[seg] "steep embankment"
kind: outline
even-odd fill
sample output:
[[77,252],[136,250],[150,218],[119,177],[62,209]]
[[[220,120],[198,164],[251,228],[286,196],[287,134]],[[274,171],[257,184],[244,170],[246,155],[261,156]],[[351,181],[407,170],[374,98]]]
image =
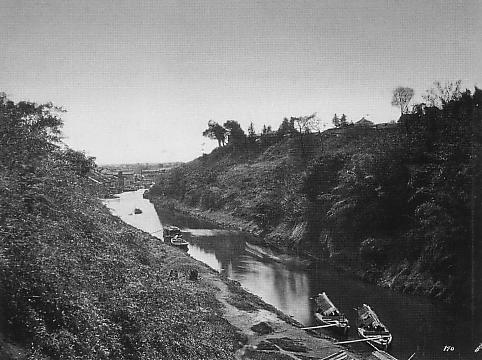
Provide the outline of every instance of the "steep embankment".
[[[80,153],[58,146],[61,121],[51,104],[41,105],[24,102],[15,104],[0,94],[0,359],[157,359],[232,359],[243,354],[244,358],[268,359],[293,358],[293,351],[321,357],[339,349],[325,339],[315,342],[303,331],[292,326],[293,321],[245,291],[235,282],[220,278],[217,273],[179,251],[165,245],[155,238],[131,227],[109,213],[97,197],[103,192],[92,179],[94,166],[93,160]],[[281,338],[275,331],[296,335],[301,341]],[[265,341],[263,350],[252,348],[261,340]],[[269,332],[250,330],[255,325]],[[308,349],[305,344],[316,344]]]
[[[231,226],[249,231],[254,234],[262,236],[262,240],[275,247],[286,248],[301,240],[299,236],[290,241],[284,236],[278,239],[274,237],[267,239],[265,236],[273,233],[279,224],[297,224],[303,221],[303,199],[299,195],[305,164],[298,158],[295,139],[286,139],[266,149],[257,147],[245,152],[229,147],[216,149],[212,153],[172,170],[150,193],[155,202],[163,201],[165,205],[195,212],[199,216],[204,216],[224,226]],[[162,199],[162,194],[167,195]]]
[[[4,334],[10,334],[9,340],[21,344],[25,349],[25,354],[37,359],[43,358],[122,359],[133,358],[160,359],[213,358],[230,359],[240,339],[236,329],[222,318],[220,305],[213,294],[215,289],[202,279],[206,269],[170,248],[158,245],[158,240],[129,227],[114,217],[80,185],[55,190],[56,194],[39,181],[36,191],[49,199],[41,214],[24,214],[9,207],[5,226],[7,234],[3,237],[0,268],[3,292],[1,298]],[[23,199],[17,193],[1,199],[18,204]],[[189,273],[199,271],[201,280],[189,281]]]
[[[328,340],[316,339],[293,325],[293,321],[256,297],[246,292],[235,282],[220,278],[217,273],[178,250],[165,245],[156,238],[132,228],[113,216],[86,189],[86,185],[79,185],[68,189],[70,199],[61,204],[53,203],[51,209],[62,217],[44,218],[34,224],[35,233],[25,238],[11,238],[5,240],[2,256],[2,312],[0,332],[0,358],[5,359],[61,359],[65,358],[76,359],[204,359],[263,358],[267,359],[292,358],[297,352],[320,358],[341,350]],[[262,328],[261,332],[252,331],[255,324]],[[17,225],[17,231],[26,230]]]
[[259,235],[260,243],[286,251],[296,251],[327,259],[379,285],[403,291],[428,295],[451,302],[460,300],[467,305],[470,289],[470,262],[462,259],[470,259],[471,184],[475,177],[480,177],[474,150],[480,148],[480,117],[478,105],[481,93],[477,91],[474,95],[466,94],[447,104],[441,109],[420,107],[416,113],[402,117],[399,127],[389,126],[383,129],[364,129],[350,128],[321,135],[301,135],[293,131],[290,137],[272,137],[272,143],[250,143],[229,145],[172,170],[160,178],[151,192],[151,199],[156,203],[210,219],[224,225],[237,227]]

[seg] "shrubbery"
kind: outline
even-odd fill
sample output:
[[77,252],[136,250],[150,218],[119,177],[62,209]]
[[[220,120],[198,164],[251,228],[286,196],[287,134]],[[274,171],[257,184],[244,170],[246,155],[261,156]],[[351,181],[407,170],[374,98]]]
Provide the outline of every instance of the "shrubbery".
[[[356,260],[359,267],[380,275],[393,264],[410,264],[415,272],[422,272],[425,280],[451,289],[436,292],[452,299],[455,292],[463,299],[468,299],[471,249],[471,221],[474,222],[472,201],[473,183],[482,185],[480,160],[481,144],[481,91],[477,88],[473,94],[468,91],[435,101],[433,97],[428,105],[417,104],[411,113],[402,115],[397,126],[384,129],[358,129],[353,126],[334,136],[313,134],[303,135],[303,148],[292,125],[287,118],[277,132],[284,135],[271,137],[279,142],[268,147],[259,144],[260,153],[246,151],[242,154],[227,147],[218,148],[211,154],[182,166],[184,177],[179,184],[195,190],[185,192],[184,199],[191,205],[202,200],[191,194],[204,194],[203,207],[209,209],[217,208],[255,223],[265,234],[275,231],[278,241],[281,235],[278,230],[286,229],[284,240],[286,248],[291,248],[288,229],[307,222],[304,240],[296,245],[317,253],[323,257],[344,257]],[[167,174],[156,186],[167,195],[184,200],[172,186],[179,170]],[[229,200],[223,203],[215,202],[210,191],[214,187]],[[214,171],[216,175],[207,182],[204,172]],[[455,290],[454,284],[464,290]]]
[[95,189],[89,179],[94,166],[93,160],[78,152],[63,148],[59,142],[61,123],[58,109],[49,104],[39,105],[24,102],[14,103],[1,96],[0,101],[0,261],[0,329],[9,335],[9,340],[23,345],[29,359],[231,359],[238,338],[235,330],[218,315],[218,305],[210,289],[205,289],[185,276],[173,282],[166,276],[172,268],[194,268],[198,266],[183,254],[159,245],[151,237],[134,230],[109,214],[96,197]]

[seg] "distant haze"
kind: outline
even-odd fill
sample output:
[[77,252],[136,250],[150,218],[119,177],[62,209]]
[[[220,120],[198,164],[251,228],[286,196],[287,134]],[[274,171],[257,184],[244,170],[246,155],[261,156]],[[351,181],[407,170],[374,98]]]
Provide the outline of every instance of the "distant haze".
[[329,127],[334,113],[345,113],[353,122],[364,116],[377,123],[398,119],[399,110],[390,105],[392,90],[399,85],[413,87],[417,101],[435,80],[448,81],[462,80],[465,87],[482,86],[482,2],[476,0],[454,1],[358,1],[216,1],[212,0],[200,1],[34,1],[2,0],[0,4],[0,91],[5,91],[13,100],[51,101],[66,108],[65,123],[65,142],[76,149],[85,151],[103,163],[186,161],[212,149],[216,143],[201,136],[210,118],[222,123],[229,119],[239,121],[245,131],[252,120],[258,132],[264,124],[277,128],[284,117],[316,113]]

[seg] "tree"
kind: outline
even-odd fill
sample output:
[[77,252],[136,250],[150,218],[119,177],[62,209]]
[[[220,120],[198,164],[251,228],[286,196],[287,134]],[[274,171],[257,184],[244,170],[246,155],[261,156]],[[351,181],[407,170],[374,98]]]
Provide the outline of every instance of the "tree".
[[305,116],[295,117],[290,117],[293,122],[299,133],[310,133],[313,129],[317,127],[318,121],[316,117],[316,113],[313,113],[313,114]]
[[335,112],[333,119],[332,117],[332,122],[334,126],[338,128],[339,126],[340,128],[340,120]]
[[289,119],[285,117],[280,125],[280,126],[277,132],[279,136],[283,137],[283,136],[295,133],[294,122],[293,118]]
[[412,88],[400,86],[393,90],[392,102],[390,103],[394,106],[399,106],[401,111],[401,115],[408,113],[408,106],[411,100],[414,95],[414,91]]
[[263,125],[263,127],[260,135],[260,139],[262,146],[267,147],[277,140],[276,137],[272,136],[274,135],[274,131],[273,133],[271,126],[269,126]]
[[59,107],[55,107],[50,103],[39,105],[31,102],[21,101],[16,104],[8,99],[4,93],[0,93],[0,165],[8,167],[22,167],[24,171],[32,172],[42,159],[46,158],[50,154],[56,149],[58,149],[61,138],[61,130],[63,123],[60,114],[66,111]]
[[345,114],[342,114],[342,115],[339,120],[340,126],[340,127],[344,127],[348,126],[348,122],[347,118]]
[[303,158],[306,154],[304,140],[304,134],[308,134],[314,129],[318,127],[319,122],[316,117],[316,113],[306,116],[294,117],[290,118],[298,129],[299,139]]
[[428,89],[426,94],[422,96],[427,106],[438,107],[440,109],[451,101],[455,101],[461,98],[462,94],[461,87],[462,80],[459,80],[454,83],[452,82],[448,82],[443,85],[438,81],[434,82],[434,86],[429,91]]
[[215,138],[218,142],[218,146],[220,147],[225,145],[227,130],[222,126],[218,123],[212,120],[209,120],[207,129],[203,131],[203,136],[207,137],[214,140]]
[[250,143],[254,143],[256,139],[256,135],[254,127],[254,125],[251,121],[249,128],[248,126],[248,139]]
[[273,133],[271,126],[269,126],[263,125],[262,135],[268,135]]
[[69,168],[75,172],[79,176],[84,177],[92,171],[96,166],[95,161],[95,157],[87,156],[84,152],[72,150],[73,149],[68,148],[61,154],[66,163]]
[[233,144],[236,146],[241,145],[239,144],[244,144],[246,139],[246,135],[245,133],[238,122],[233,120],[229,120],[224,123],[224,128],[226,129],[227,133],[228,140],[228,144]]

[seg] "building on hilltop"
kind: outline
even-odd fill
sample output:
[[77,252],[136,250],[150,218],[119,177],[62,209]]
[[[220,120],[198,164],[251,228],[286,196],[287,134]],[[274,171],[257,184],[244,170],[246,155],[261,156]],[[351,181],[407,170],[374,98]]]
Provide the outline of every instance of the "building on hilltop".
[[372,121],[368,120],[364,117],[363,117],[358,121],[353,124],[358,127],[373,127],[375,125]]

